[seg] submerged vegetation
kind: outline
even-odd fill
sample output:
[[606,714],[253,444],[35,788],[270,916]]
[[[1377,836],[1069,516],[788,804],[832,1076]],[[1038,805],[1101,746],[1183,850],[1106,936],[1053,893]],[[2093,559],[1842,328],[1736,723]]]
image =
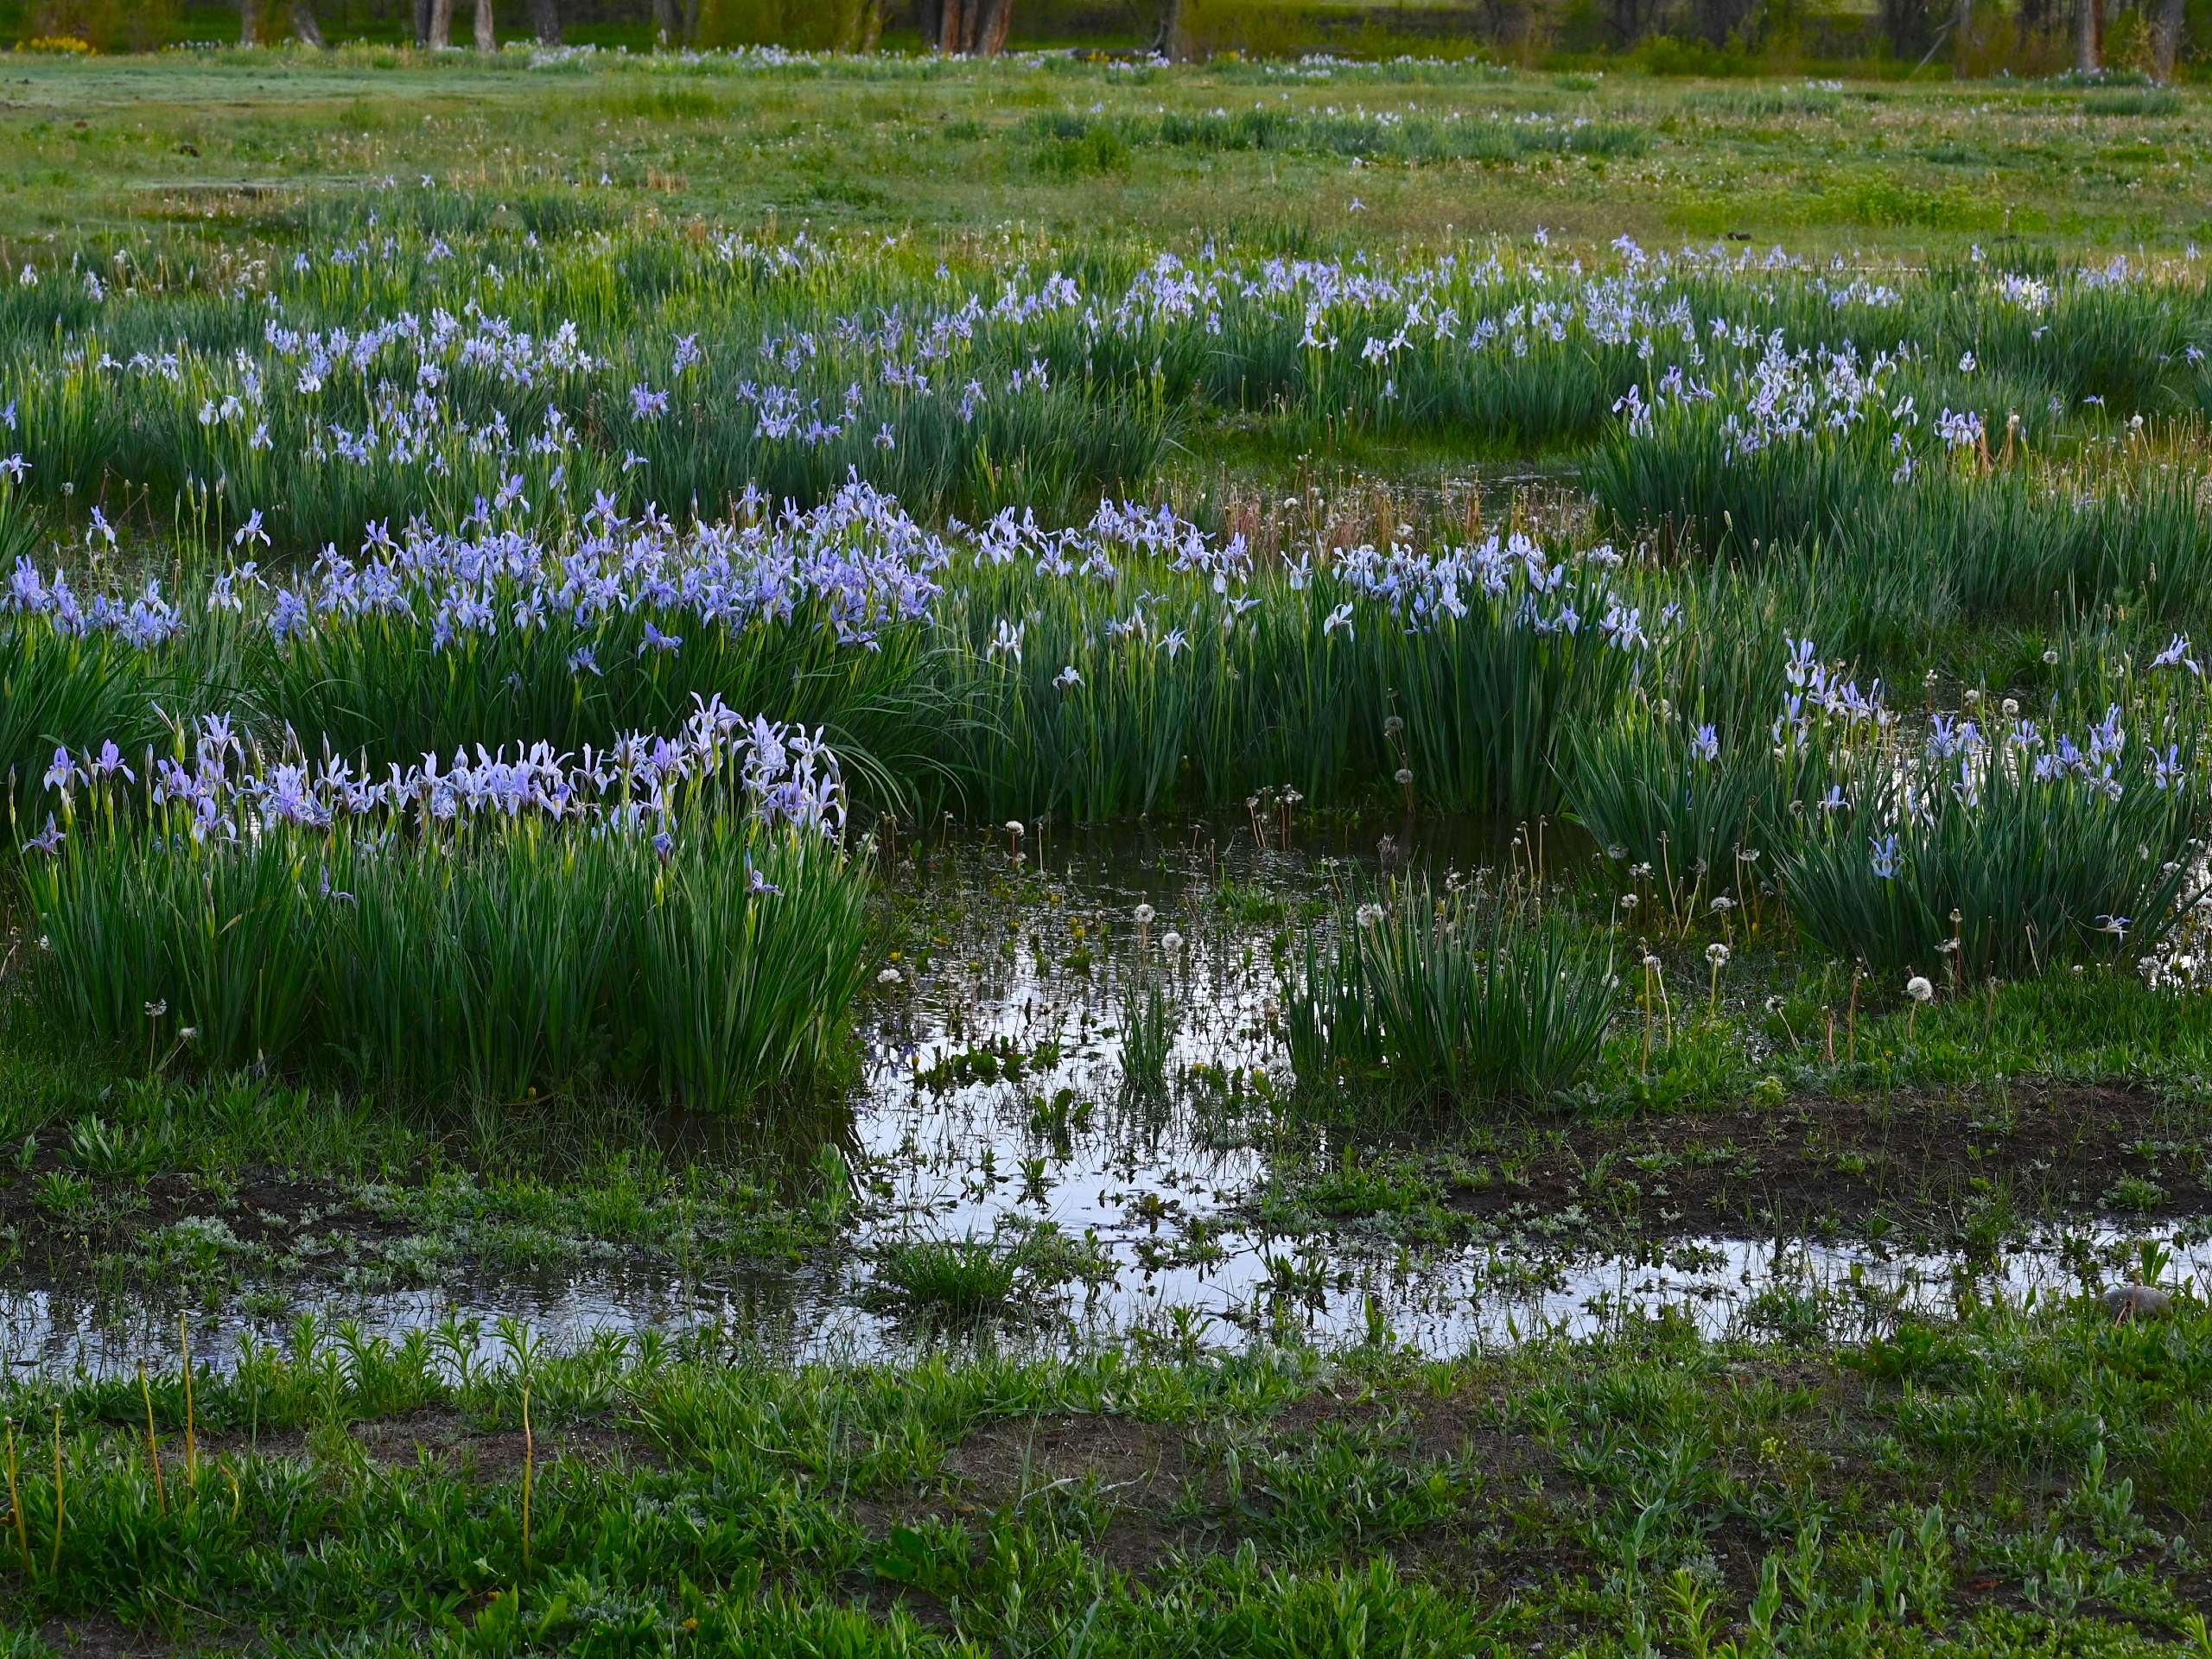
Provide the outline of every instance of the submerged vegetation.
[[[10,1481],[0,1517],[0,1653],[102,1640],[472,1651],[1732,1655],[2210,1652],[2205,1550],[2212,957],[2212,264],[2193,239],[2202,99],[1993,86],[1980,115],[1909,89],[1654,90],[1421,61],[1157,65],[516,53],[472,67],[359,50],[263,64],[276,86],[353,99],[312,188],[155,187],[52,235],[42,174],[0,204],[0,1299]],[[1893,161],[1826,217],[1760,217],[1745,166],[1870,168],[1870,143],[1986,146],[2018,126],[2077,160],[2075,206],[2005,221]],[[296,116],[207,61],[28,64],[27,98],[238,95],[274,156]],[[505,113],[527,135],[455,167],[416,131]],[[224,141],[150,103],[139,123],[181,167]],[[2145,186],[2121,238],[2090,166]],[[1707,220],[1727,190],[1784,245]],[[30,156],[79,141],[6,110]]]

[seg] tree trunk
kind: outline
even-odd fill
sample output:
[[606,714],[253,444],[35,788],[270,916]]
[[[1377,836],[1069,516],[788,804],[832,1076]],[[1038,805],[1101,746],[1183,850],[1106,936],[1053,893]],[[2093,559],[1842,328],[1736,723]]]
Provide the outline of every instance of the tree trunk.
[[1010,28],[1014,0],[975,0],[975,51],[985,55],[997,55],[1003,50]]
[[2086,76],[2099,73],[2101,65],[2102,0],[2076,0],[2076,70]]
[[[938,50],[944,54],[965,55],[995,55],[1003,50],[1011,23],[1013,0],[925,0],[920,13],[925,35],[933,32]],[[933,31],[929,28],[933,17],[936,26]]]
[[660,44],[665,47],[677,47],[683,43],[683,33],[682,13],[677,0],[653,0],[653,16],[657,35]]
[[2156,26],[2154,40],[2155,60],[2158,79],[2170,84],[2175,78],[2185,14],[2185,0],[2164,0]]
[[318,48],[325,48],[327,43],[314,11],[312,0],[289,0],[289,13],[294,33],[303,44]]
[[1154,55],[1174,58],[1181,48],[1181,21],[1182,0],[1158,0],[1156,10],[1156,25],[1151,49]]
[[431,50],[450,48],[454,0],[431,0],[426,43]]
[[562,35],[558,0],[531,0],[531,12],[536,39],[542,45],[550,47],[561,45]]
[[241,34],[240,41],[241,46],[252,47],[262,44],[262,0],[240,0]]
[[412,7],[415,45],[419,48],[427,46],[429,36],[432,0],[413,0]]
[[498,49],[494,16],[493,0],[474,0],[474,44],[479,52],[495,53]]

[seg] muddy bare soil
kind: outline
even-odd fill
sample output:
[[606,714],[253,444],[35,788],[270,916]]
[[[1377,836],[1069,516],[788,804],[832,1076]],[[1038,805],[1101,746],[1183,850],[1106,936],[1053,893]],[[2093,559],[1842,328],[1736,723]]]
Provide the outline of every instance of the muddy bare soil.
[[1633,1223],[1643,1231],[1735,1235],[1825,1228],[1855,1233],[1878,1220],[1927,1224],[1986,1211],[1995,1198],[2019,1215],[2120,1211],[2136,1217],[2173,1217],[2212,1212],[2212,1109],[2128,1086],[2041,1086],[2020,1084],[2003,1096],[1919,1090],[1864,1098],[1796,1097],[1775,1106],[1602,1122],[1548,1121],[1499,1134],[1486,1154],[1467,1159],[1471,1173],[1446,1183],[1446,1205],[1461,1213],[1504,1222],[1579,1205],[1585,1214]]
[[[181,1171],[111,1180],[88,1176],[74,1167],[54,1137],[48,1136],[27,1165],[0,1167],[0,1229],[17,1239],[22,1270],[60,1274],[155,1231],[189,1220],[219,1221],[240,1243],[282,1252],[308,1233],[373,1242],[401,1230],[390,1218],[372,1211],[337,1184],[270,1167],[248,1168],[216,1184]],[[53,1198],[52,1178],[89,1182],[89,1197],[58,1206]]]
[[[1925,1222],[2003,1197],[2021,1214],[2120,1211],[2147,1219],[2212,1213],[2212,1109],[2130,1086],[2040,1086],[2022,1083],[2000,1098],[1982,1093],[1918,1090],[1865,1098],[1793,1097],[1778,1105],[1605,1121],[1546,1116],[1488,1127],[1470,1136],[1399,1136],[1362,1154],[1408,1161],[1423,1171],[1451,1211],[1503,1224],[1577,1206],[1587,1216],[1634,1224],[1645,1233],[1758,1235],[1776,1228],[1860,1230],[1876,1217]],[[221,1222],[240,1242],[282,1250],[306,1233],[374,1243],[399,1229],[341,1185],[271,1168],[248,1169],[219,1183],[178,1173],[107,1181],[84,1175],[51,1141],[25,1166],[0,1168],[0,1227],[14,1230],[26,1269],[63,1274],[137,1237],[190,1218]],[[49,1175],[90,1180],[92,1198],[56,1216],[45,1196]],[[1332,1219],[1356,1219],[1357,1208],[1331,1205]]]

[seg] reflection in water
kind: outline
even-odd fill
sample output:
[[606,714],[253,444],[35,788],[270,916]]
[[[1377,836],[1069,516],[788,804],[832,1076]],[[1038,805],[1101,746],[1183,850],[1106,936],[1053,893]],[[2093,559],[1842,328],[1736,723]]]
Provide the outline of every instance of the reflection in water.
[[[224,1364],[246,1338],[282,1343],[302,1314],[376,1337],[474,1322],[473,1343],[497,1352],[499,1319],[521,1319],[561,1346],[604,1333],[721,1332],[732,1341],[778,1360],[893,1358],[950,1338],[884,1312],[869,1295],[872,1265],[884,1249],[911,1239],[975,1239],[1008,1248],[1046,1224],[1086,1244],[1099,1273],[1040,1293],[989,1338],[1002,1346],[1050,1353],[1152,1332],[1221,1347],[1255,1340],[1394,1340],[1439,1356],[1671,1316],[1711,1335],[1870,1334],[1908,1312],[1942,1312],[1963,1296],[2018,1299],[2094,1291],[2129,1275],[2140,1238],[2170,1246],[2169,1284],[2203,1274],[2212,1247],[2189,1230],[2129,1235],[2105,1225],[2035,1237],[2011,1254],[1976,1262],[1846,1244],[1702,1238],[1648,1241],[1634,1255],[1592,1254],[1555,1243],[1490,1243],[1418,1255],[1361,1240],[1280,1240],[1253,1230],[1245,1207],[1286,1134],[1253,1077],[1282,1064],[1270,1005],[1281,982],[1277,943],[1299,910],[1325,899],[1345,860],[1372,865],[1376,834],[1340,830],[1331,844],[1297,830],[1292,849],[1257,848],[1250,830],[1217,842],[1209,832],[1060,842],[1041,830],[1027,839],[1031,859],[928,848],[899,886],[920,919],[902,939],[903,976],[864,1013],[865,1071],[849,1109],[817,1126],[842,1152],[861,1199],[845,1249],[799,1269],[683,1270],[632,1259],[571,1274],[471,1271],[435,1288],[373,1292],[321,1288],[251,1298],[215,1318],[194,1311],[194,1352]],[[41,1287],[0,1292],[0,1360],[20,1370],[119,1373],[175,1357],[178,1307],[157,1295]],[[1132,987],[1156,974],[1169,989],[1173,1087],[1162,1095],[1125,1088],[1120,1034]],[[1469,870],[1503,861],[1504,839],[1463,826],[1393,833],[1393,852]],[[715,1160],[760,1159],[758,1126],[690,1122],[652,1131]],[[1554,830],[1551,858],[1573,855]]]
[[[1004,1351],[1063,1353],[1144,1332],[1188,1334],[1211,1348],[1262,1339],[1334,1344],[1379,1337],[1436,1357],[1506,1347],[1543,1336],[1597,1336],[1660,1318],[1680,1319],[1708,1338],[1825,1334],[1846,1341],[1890,1330],[1904,1314],[1946,1314],[1962,1299],[2050,1300],[2090,1292],[2126,1277],[2145,1238],[2172,1247],[2167,1284],[2206,1280],[2212,1248],[2204,1239],[2097,1228],[2044,1239],[1984,1263],[1936,1254],[1887,1257],[1855,1247],[1705,1238],[1671,1241],[1656,1261],[1617,1255],[1541,1256],[1488,1247],[1417,1263],[1339,1252],[1307,1259],[1246,1236],[1227,1237],[1220,1258],[1203,1266],[1138,1267],[1129,1257],[1111,1287],[1072,1294],[1015,1325],[994,1326],[988,1338]],[[350,1323],[365,1338],[474,1324],[460,1338],[488,1359],[505,1351],[498,1322],[518,1319],[556,1347],[577,1347],[602,1334],[716,1332],[734,1345],[776,1363],[892,1361],[976,1334],[935,1332],[861,1305],[860,1269],[691,1281],[611,1270],[542,1281],[518,1277],[387,1294],[308,1293],[281,1311],[194,1319],[194,1356],[224,1367],[245,1339],[283,1345],[303,1313],[327,1334]],[[174,1363],[179,1337],[174,1312],[144,1300],[100,1302],[39,1291],[0,1298],[0,1355],[20,1371],[128,1375],[140,1361]]]

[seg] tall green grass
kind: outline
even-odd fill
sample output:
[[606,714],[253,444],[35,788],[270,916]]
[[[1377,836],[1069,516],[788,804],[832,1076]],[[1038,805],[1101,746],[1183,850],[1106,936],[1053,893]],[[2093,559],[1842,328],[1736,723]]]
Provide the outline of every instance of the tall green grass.
[[189,807],[156,804],[139,814],[111,793],[72,815],[56,849],[23,854],[23,875],[40,941],[30,989],[64,1029],[143,1054],[153,1067],[269,1066],[429,1092],[455,1086],[494,1099],[607,1084],[718,1110],[818,1079],[844,1064],[845,1014],[860,989],[868,928],[863,869],[817,830],[766,824],[740,806],[718,809],[704,799],[669,823],[664,840],[612,819],[572,823],[494,811],[455,823],[341,819],[326,829],[262,820],[237,835],[197,832]]
[[1734,728],[1727,738],[1716,725],[1675,715],[1662,718],[1645,707],[1611,722],[1578,727],[1569,734],[1565,760],[1565,795],[1573,814],[1609,857],[1643,869],[1635,887],[1664,905],[1671,918],[1681,922],[1710,909],[1716,900],[1740,906],[1745,884],[1760,880],[1763,851],[1790,837],[1804,811],[1826,792],[1830,772],[1823,749],[1794,741],[1778,746],[1756,727]]
[[1936,761],[1876,746],[1837,768],[1846,779],[1837,805],[1808,810],[1802,836],[1775,849],[1772,866],[1781,893],[1806,936],[1834,955],[1892,975],[1914,973],[1963,988],[2076,963],[2133,963],[2157,950],[2204,888],[2203,839],[2209,819],[2194,741],[2145,754],[2145,741],[2038,775],[2037,760],[2050,759],[2052,739],[2029,747],[2017,725],[1994,732],[1991,747]]
[[1437,892],[1423,879],[1340,904],[1326,937],[1309,936],[1301,968],[1286,988],[1284,1008],[1293,1065],[1302,1084],[1349,1075],[1411,1094],[1478,1103],[1506,1098],[1547,1099],[1585,1076],[1599,1054],[1612,1009],[1616,980],[1610,956],[1568,918],[1538,912],[1524,899],[1478,897],[1460,887]]
[[118,734],[127,741],[144,737],[152,721],[151,697],[159,686],[143,653],[106,632],[72,634],[58,631],[46,618],[0,612],[0,791],[25,835],[36,824],[20,822],[39,818],[40,781],[57,746],[74,749]]

